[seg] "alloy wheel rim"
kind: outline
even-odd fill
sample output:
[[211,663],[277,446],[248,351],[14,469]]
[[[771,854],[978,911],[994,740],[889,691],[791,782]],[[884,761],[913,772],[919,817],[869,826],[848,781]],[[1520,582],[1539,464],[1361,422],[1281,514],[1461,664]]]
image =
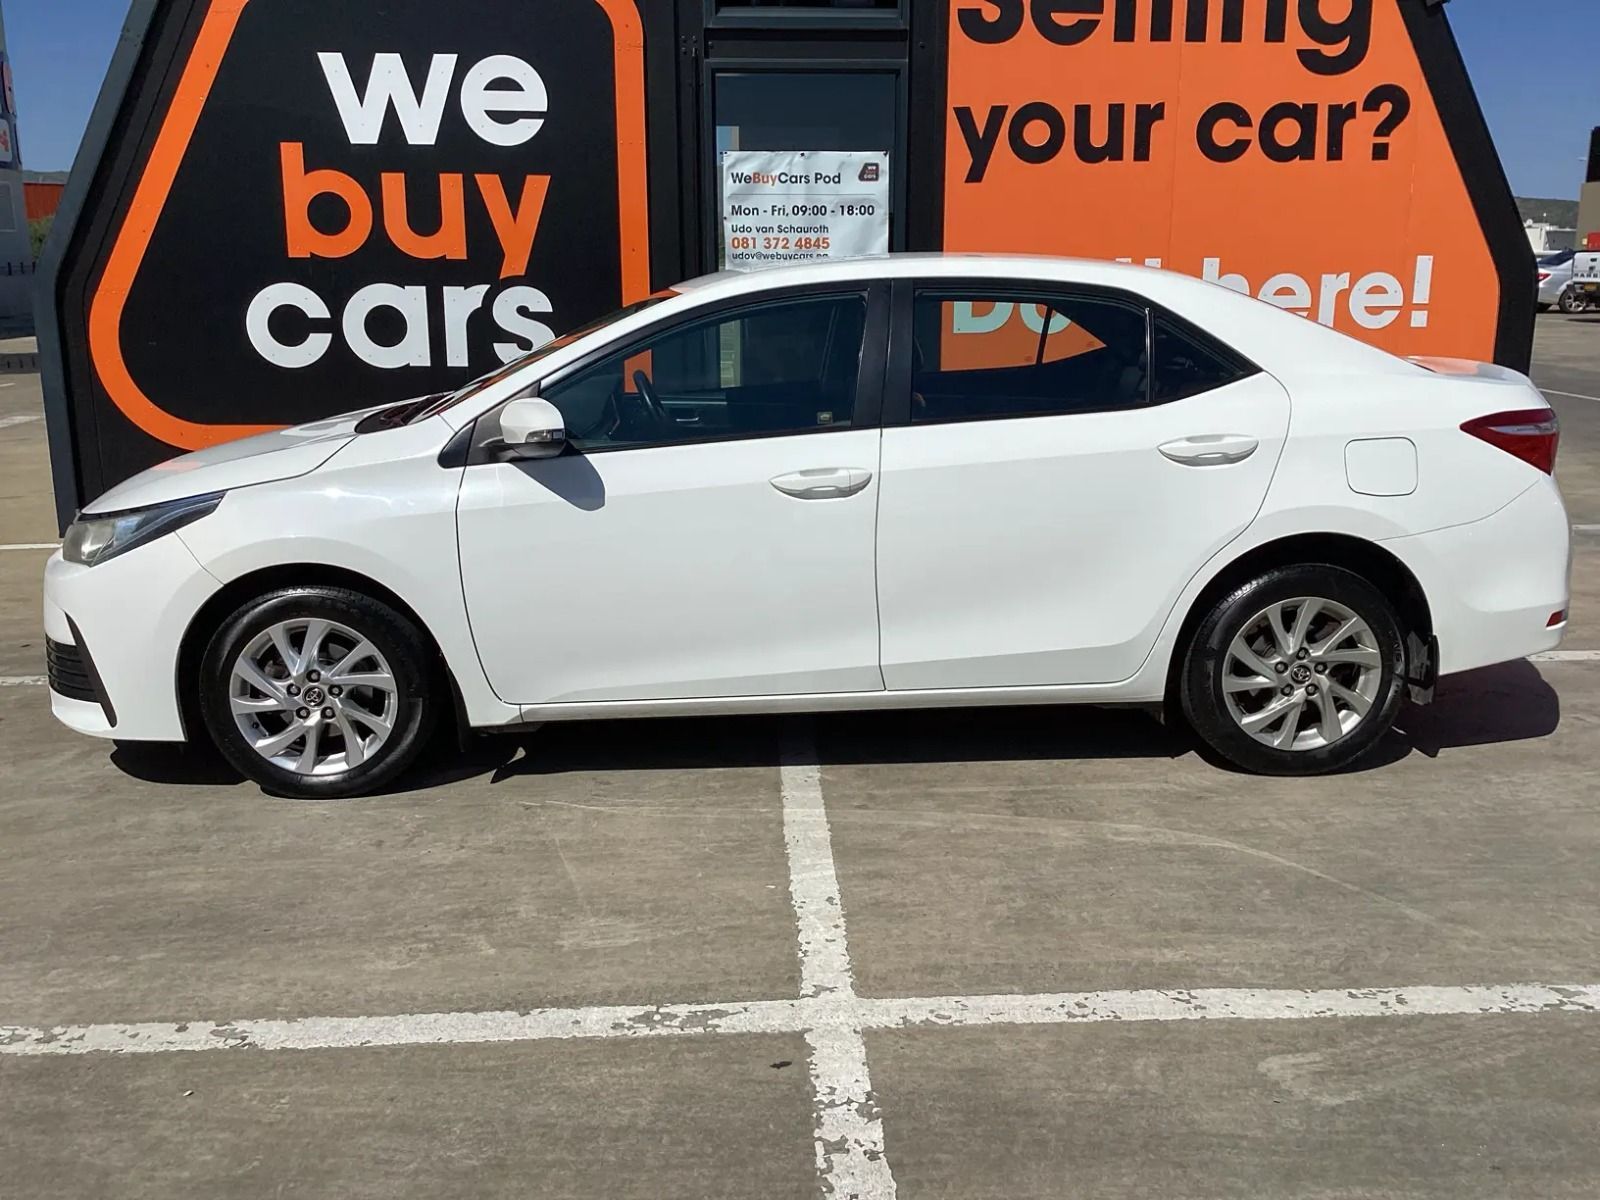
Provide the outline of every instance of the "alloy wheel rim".
[[386,744],[394,731],[399,695],[392,669],[376,646],[356,629],[322,618],[298,618],[279,622],[256,634],[238,654],[230,671],[229,706],[238,731],[258,755],[280,768],[307,777],[338,774],[369,762]]
[[1282,751],[1303,752],[1325,748],[1351,735],[1374,707],[1382,677],[1383,655],[1370,625],[1350,608],[1325,598],[1301,597],[1276,602],[1250,617],[1230,644],[1224,661],[1221,689],[1229,714],[1240,729],[1263,745]]

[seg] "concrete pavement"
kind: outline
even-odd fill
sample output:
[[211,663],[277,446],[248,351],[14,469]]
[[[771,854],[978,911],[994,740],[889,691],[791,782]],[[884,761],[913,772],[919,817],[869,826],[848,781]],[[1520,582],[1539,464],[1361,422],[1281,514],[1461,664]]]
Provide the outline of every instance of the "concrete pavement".
[[[0,1027],[0,1125],[0,1193],[31,1196],[932,1196],[1591,1197],[1600,1191],[1600,993],[1516,987],[1600,984],[1599,661],[1510,665],[1445,681],[1437,706],[1413,711],[1367,770],[1313,782],[1255,780],[1207,765],[1179,735],[1136,713],[1062,709],[553,726],[433,765],[407,792],[318,806],[262,797],[201,755],[113,750],[56,727],[37,685],[0,686]],[[1560,473],[1575,523],[1600,525],[1600,323],[1542,317],[1537,371],[1566,426]],[[53,541],[41,422],[0,425],[0,543]],[[0,550],[0,678],[41,674],[36,550]],[[1600,648],[1600,536],[1578,534],[1572,648]],[[74,1053],[69,1024],[118,1039],[225,1049]],[[0,419],[38,412],[31,376],[0,392]],[[373,1018],[353,1042],[319,1018]],[[276,1027],[313,1049],[266,1049]]]

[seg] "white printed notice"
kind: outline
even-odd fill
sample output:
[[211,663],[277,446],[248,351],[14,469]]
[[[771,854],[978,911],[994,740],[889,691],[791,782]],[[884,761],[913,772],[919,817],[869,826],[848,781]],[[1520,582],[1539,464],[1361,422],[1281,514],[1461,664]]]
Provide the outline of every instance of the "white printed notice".
[[889,252],[889,165],[887,152],[827,151],[727,151],[722,154],[724,259],[726,268],[744,270]]

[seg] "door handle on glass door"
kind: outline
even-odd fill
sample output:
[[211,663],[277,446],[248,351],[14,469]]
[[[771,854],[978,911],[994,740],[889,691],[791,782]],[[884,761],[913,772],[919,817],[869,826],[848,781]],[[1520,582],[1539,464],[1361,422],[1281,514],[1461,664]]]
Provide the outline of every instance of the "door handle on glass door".
[[1228,434],[1212,434],[1195,436],[1166,443],[1159,447],[1160,453],[1169,460],[1187,466],[1205,467],[1237,464],[1246,460],[1258,449],[1259,441],[1246,435]]
[[774,488],[789,496],[801,499],[827,499],[851,496],[865,488],[872,478],[871,472],[861,468],[836,467],[804,470],[778,476],[769,481]]

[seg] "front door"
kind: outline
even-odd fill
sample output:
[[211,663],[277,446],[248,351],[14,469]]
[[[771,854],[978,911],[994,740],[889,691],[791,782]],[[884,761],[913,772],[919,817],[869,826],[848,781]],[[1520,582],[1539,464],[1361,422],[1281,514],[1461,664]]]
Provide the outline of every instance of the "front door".
[[879,590],[885,683],[890,690],[1113,683],[1132,677],[1147,657],[1182,587],[1207,560],[1249,525],[1263,502],[1287,431],[1290,399],[1282,387],[1190,328],[1124,298],[1046,293],[1001,287],[918,287],[908,313],[913,361],[901,368],[910,385],[886,411],[879,520]]
[[806,293],[685,321],[542,385],[540,394],[563,412],[571,441],[567,454],[546,460],[474,465],[465,470],[458,511],[462,577],[468,613],[482,664],[499,697],[523,705],[882,690],[873,568],[885,306],[862,292]]

